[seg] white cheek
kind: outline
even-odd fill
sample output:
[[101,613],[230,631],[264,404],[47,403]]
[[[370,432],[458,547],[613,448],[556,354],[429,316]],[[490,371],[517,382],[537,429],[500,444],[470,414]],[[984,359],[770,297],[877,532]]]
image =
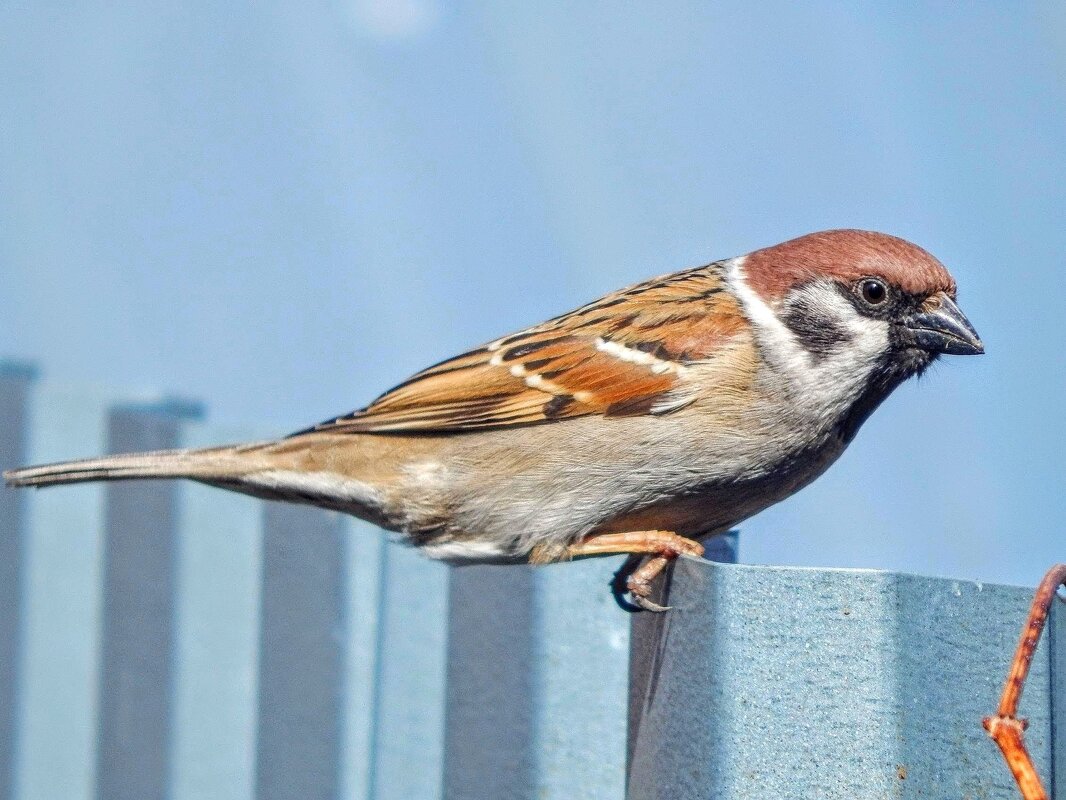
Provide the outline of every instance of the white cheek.
[[748,286],[743,273],[743,257],[730,262],[727,271],[729,280],[754,326],[761,352],[771,372],[784,382],[794,403],[794,411],[800,415],[828,420],[843,414],[859,396],[889,345],[889,323],[861,316],[848,300],[834,290],[816,286],[810,288],[805,299],[823,316],[845,331],[850,339],[847,344],[823,354],[813,354],[781,320],[772,308]]
[[838,357],[843,360],[851,360],[858,367],[866,364],[868,370],[873,368],[878,360],[886,353],[889,347],[889,323],[883,320],[873,320],[869,319],[859,320],[851,316],[844,325],[853,339],[848,347],[844,349]]

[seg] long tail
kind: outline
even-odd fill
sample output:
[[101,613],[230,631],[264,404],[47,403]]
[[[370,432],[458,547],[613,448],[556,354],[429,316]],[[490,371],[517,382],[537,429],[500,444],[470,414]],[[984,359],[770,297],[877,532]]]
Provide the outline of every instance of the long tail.
[[223,480],[238,477],[256,468],[256,459],[247,457],[247,452],[256,448],[245,445],[238,447],[222,447],[203,449],[172,450],[114,455],[96,458],[63,462],[5,471],[3,477],[7,485],[17,487],[42,487],[92,481],[109,481],[133,479],[170,478],[190,478],[196,480]]

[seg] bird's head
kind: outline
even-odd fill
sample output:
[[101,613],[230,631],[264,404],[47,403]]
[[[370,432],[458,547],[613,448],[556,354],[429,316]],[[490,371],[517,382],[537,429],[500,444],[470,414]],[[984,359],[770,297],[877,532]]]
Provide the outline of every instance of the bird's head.
[[981,354],[985,348],[973,327],[956,304],[956,283],[948,271],[936,258],[918,246],[886,234],[855,230],[835,230],[811,234],[754,252],[738,260],[735,269],[764,357],[781,371],[800,376],[812,391],[848,386],[854,388],[849,399],[852,431],[904,379],[922,372],[941,354]]

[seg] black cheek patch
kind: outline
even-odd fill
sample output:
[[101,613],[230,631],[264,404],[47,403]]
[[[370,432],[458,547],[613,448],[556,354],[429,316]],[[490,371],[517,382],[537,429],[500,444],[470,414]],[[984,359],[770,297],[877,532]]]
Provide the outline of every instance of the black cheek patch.
[[816,306],[806,298],[801,296],[789,305],[780,319],[815,359],[822,359],[851,342],[852,336],[837,321],[818,313]]

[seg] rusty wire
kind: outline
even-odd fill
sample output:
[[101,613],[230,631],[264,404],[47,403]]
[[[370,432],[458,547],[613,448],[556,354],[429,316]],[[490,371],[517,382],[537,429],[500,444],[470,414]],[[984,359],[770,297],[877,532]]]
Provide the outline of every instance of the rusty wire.
[[1035,651],[1046,623],[1051,604],[1059,587],[1066,582],[1066,564],[1057,564],[1048,571],[1035,592],[1028,617],[1006,680],[996,715],[984,718],[983,725],[999,747],[1015,779],[1024,800],[1049,800],[1024,743],[1024,733],[1028,720],[1017,718],[1017,710]]

